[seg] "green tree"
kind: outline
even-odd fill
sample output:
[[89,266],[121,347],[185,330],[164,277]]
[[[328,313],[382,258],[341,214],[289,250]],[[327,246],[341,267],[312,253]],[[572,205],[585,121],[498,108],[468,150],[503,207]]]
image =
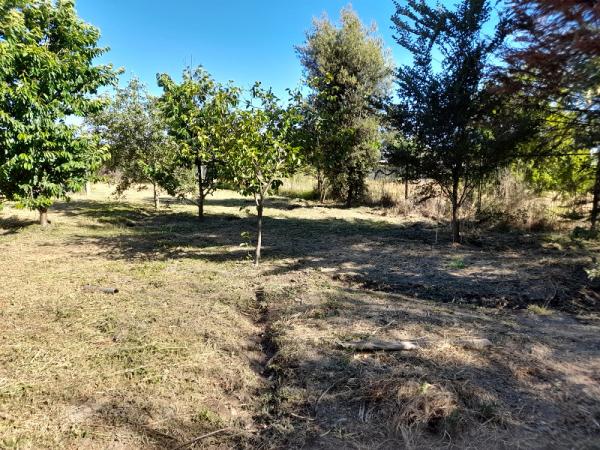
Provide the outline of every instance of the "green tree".
[[366,191],[366,179],[380,158],[380,131],[382,99],[388,95],[393,66],[380,38],[376,36],[374,27],[366,28],[352,9],[348,7],[341,10],[341,22],[339,29],[327,19],[316,20],[312,29],[308,32],[305,45],[296,48],[305,72],[306,83],[312,90],[309,98],[315,118],[308,120],[309,132],[315,133],[318,145],[309,149],[311,160],[318,162],[317,171],[322,171],[328,179],[334,196],[345,199],[348,207]]
[[153,199],[155,208],[159,207],[160,188],[172,194],[176,192],[180,184],[177,176],[180,170],[177,166],[175,144],[166,132],[166,127],[155,98],[149,95],[145,86],[136,79],[132,79],[126,88],[118,89],[113,99],[105,109],[90,118],[91,126],[102,136],[103,142],[110,148],[110,159],[107,166],[119,175],[119,181],[117,185],[117,193],[121,194],[134,184],[151,183],[153,190]]
[[421,0],[408,0],[404,6],[396,3],[397,9],[393,19],[395,25],[397,42],[413,54],[414,64],[400,67],[397,77],[399,103],[394,115],[395,123],[405,138],[396,158],[405,165],[412,165],[417,176],[433,180],[452,205],[452,237],[454,242],[460,242],[459,210],[465,200],[481,180],[502,164],[508,163],[514,155],[519,144],[530,136],[537,116],[533,114],[526,114],[511,105],[507,98],[494,90],[491,79],[492,60],[507,34],[506,22],[501,18],[492,37],[487,37],[482,28],[488,21],[492,12],[487,0],[462,0],[453,11],[437,3],[434,8]]
[[293,174],[301,164],[299,147],[294,144],[296,128],[300,120],[299,108],[292,102],[291,106],[285,108],[280,105],[277,98],[270,90],[264,90],[257,82],[250,91],[250,96],[245,109],[238,111],[235,123],[234,140],[226,155],[226,166],[231,180],[242,195],[254,196],[258,216],[255,264],[259,265],[261,255],[264,202],[267,195],[282,185],[282,179]]
[[201,220],[204,216],[204,199],[214,191],[222,171],[222,156],[226,145],[230,140],[233,112],[238,105],[240,92],[238,88],[229,85],[225,86],[215,82],[203,68],[199,67],[195,70],[186,69],[183,74],[183,80],[178,84],[167,74],[157,75],[158,83],[164,92],[159,102],[171,135],[176,141],[179,152],[179,160],[186,167],[194,167],[196,171],[198,194],[197,198],[198,214]]
[[88,136],[77,132],[77,127],[68,124],[67,119],[71,116],[86,116],[101,107],[101,103],[94,95],[100,87],[114,83],[116,75],[111,65],[93,65],[93,60],[107,50],[98,47],[99,31],[77,17],[73,0],[35,0],[29,1],[7,0],[0,9],[0,190],[8,199],[17,201],[20,206],[39,210],[41,225],[47,225],[47,210],[56,198],[66,198],[69,192],[80,190],[87,178],[102,161],[103,156],[99,146]]
[[578,136],[577,128],[572,127],[573,114],[551,112],[545,119],[538,135],[519,150],[524,159],[517,164],[518,170],[522,171],[526,180],[538,191],[553,191],[558,193],[571,195],[586,194],[593,191],[595,178],[596,160],[591,151],[583,146]]
[[[572,151],[595,148],[600,150],[600,8],[597,1],[566,0],[509,0],[507,4],[511,13],[513,40],[518,42],[504,54],[508,66],[504,78],[505,84],[515,92],[523,92],[529,97],[546,100],[555,117],[559,116],[577,134],[572,146]],[[591,221],[591,228],[595,230],[600,214],[600,160],[596,156]]]
[[324,171],[325,166],[324,153],[321,140],[323,132],[323,123],[320,116],[313,103],[306,99],[302,99],[299,105],[302,119],[297,128],[294,137],[294,143],[302,149],[303,157],[305,163],[314,169],[317,180],[316,190],[321,204],[325,201],[328,189],[328,186]]

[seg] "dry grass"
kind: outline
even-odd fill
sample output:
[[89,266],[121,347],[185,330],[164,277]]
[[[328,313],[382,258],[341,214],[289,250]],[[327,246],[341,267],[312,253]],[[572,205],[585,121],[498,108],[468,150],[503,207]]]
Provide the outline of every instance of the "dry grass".
[[[208,432],[228,429],[199,443],[208,448],[345,448],[528,447],[592,445],[600,419],[598,383],[599,322],[589,310],[581,322],[557,310],[550,316],[477,307],[489,300],[494,304],[550,303],[558,310],[583,287],[592,244],[549,235],[492,235],[473,246],[453,247],[448,237],[427,218],[384,215],[375,207],[338,209],[303,200],[271,199],[266,210],[264,265],[257,271],[247,259],[246,234],[254,230],[253,202],[225,191],[207,200],[208,220],[201,224],[194,218],[195,207],[164,199],[165,209],[153,212],[148,191],[130,193],[121,201],[109,200],[106,186],[96,186],[91,198],[78,197],[51,210],[52,225],[43,231],[34,222],[36,214],[5,208],[0,215],[0,255],[2,290],[0,294],[0,448],[174,448]],[[361,354],[339,349],[337,342],[372,336],[384,339],[419,339],[431,343],[410,354]],[[493,343],[492,349],[470,349],[456,343],[465,337],[488,337]],[[120,288],[114,296],[83,290],[86,284]],[[265,310],[257,311],[255,291],[263,286]],[[387,293],[370,291],[364,286],[391,291]]]
[[552,315],[552,310],[548,309],[547,307],[534,304],[530,305],[528,305],[527,310],[535,314],[543,316],[548,316]]
[[[252,320],[240,313],[252,300],[252,294],[239,279],[229,277],[236,263],[212,263],[191,257],[165,258],[151,254],[161,245],[150,237],[138,245],[149,245],[149,253],[143,257],[127,258],[118,246],[108,250],[103,243],[125,239],[136,232],[115,221],[117,210],[126,215],[153,214],[151,210],[139,205],[119,204],[107,205],[93,219],[83,213],[71,215],[68,208],[52,214],[54,224],[45,231],[29,223],[34,214],[7,209],[3,214],[12,217],[5,236],[0,237],[2,276],[0,306],[3,326],[0,350],[0,448],[170,448],[226,423],[235,431],[222,442],[233,441],[253,426],[254,394],[262,382],[248,363],[249,337],[259,332]],[[82,289],[85,284],[116,287],[121,291],[115,296],[87,292]],[[175,232],[171,237],[166,232],[162,238],[171,239],[184,255],[187,246]],[[105,192],[96,190],[95,199],[104,198]]]
[[[596,376],[600,368],[597,350],[600,322],[581,324],[563,314],[552,319],[487,309],[439,305],[409,297],[380,293],[367,295],[358,288],[306,279],[296,290],[302,294],[303,303],[285,302],[284,292],[271,293],[271,306],[279,318],[275,325],[278,352],[273,364],[286,387],[279,400],[284,427],[270,437],[282,447],[299,447],[308,443],[317,448],[349,447],[358,448],[569,448],[573,446],[590,449],[599,430],[600,394]],[[422,343],[418,351],[399,353],[354,353],[338,348],[337,342],[374,337],[385,340],[414,339]],[[469,337],[486,337],[492,341],[492,347],[479,349],[459,344]]]
[[[461,211],[461,216],[465,223],[466,230],[479,231],[483,228],[487,229],[533,231],[554,231],[574,228],[573,220],[561,220],[561,216],[568,216],[570,199],[559,200],[555,194],[539,195],[532,191],[523,180],[509,170],[502,170],[494,180],[482,188],[481,203],[478,210],[477,192],[473,192],[471,198],[466,201]],[[402,182],[391,179],[368,179],[368,192],[364,202],[368,206],[378,209],[383,216],[426,217],[437,222],[447,222],[451,209],[449,202],[439,194],[424,201],[427,183],[411,183],[407,186]],[[285,180],[279,194],[285,197],[312,200],[316,198],[315,190],[316,182],[313,176],[302,174]],[[580,215],[577,219],[582,219],[586,215]]]
[[482,195],[481,210],[478,214],[478,219],[483,222],[487,221],[498,229],[514,229],[530,231],[550,231],[560,229],[559,217],[558,213],[562,210],[561,203],[557,202],[553,194],[543,195],[537,194],[530,189],[525,182],[507,168],[499,174],[496,181],[485,188]]

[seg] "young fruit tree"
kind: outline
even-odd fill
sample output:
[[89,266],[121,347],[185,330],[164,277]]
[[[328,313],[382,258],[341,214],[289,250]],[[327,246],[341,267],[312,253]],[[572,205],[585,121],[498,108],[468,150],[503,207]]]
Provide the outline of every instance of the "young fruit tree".
[[264,202],[269,193],[281,186],[283,178],[292,175],[301,163],[299,146],[293,145],[295,129],[300,120],[299,110],[294,103],[286,108],[279,105],[277,97],[269,90],[264,90],[257,82],[250,91],[250,96],[245,109],[238,111],[235,123],[235,138],[227,154],[226,162],[230,180],[235,184],[242,195],[254,196],[258,216],[255,264],[259,266],[261,255]]
[[306,83],[310,90],[309,100],[310,108],[306,110],[311,115],[305,121],[308,133],[313,135],[313,141],[304,149],[310,162],[314,163],[318,174],[324,174],[335,197],[345,200],[349,207],[366,192],[366,180],[380,158],[382,100],[388,96],[393,71],[391,61],[374,29],[365,27],[351,7],[341,11],[341,23],[338,28],[327,19],[316,20],[313,28],[307,34],[306,43],[297,49],[305,73]]
[[157,210],[159,206],[160,188],[174,194],[179,185],[178,168],[175,161],[176,149],[173,140],[166,134],[166,127],[155,99],[149,95],[144,85],[138,79],[132,79],[126,87],[117,89],[115,96],[105,109],[90,117],[89,123],[110,150],[110,158],[107,167],[120,175],[116,193],[121,194],[134,184],[150,183],[152,186],[154,206]]
[[178,158],[182,166],[196,169],[198,217],[204,219],[204,199],[216,190],[217,182],[223,169],[223,154],[225,146],[230,139],[233,113],[239,102],[240,90],[235,87],[216,83],[205,70],[200,67],[195,70],[186,69],[183,74],[183,80],[178,84],[167,74],[158,75],[158,84],[163,90],[163,95],[159,100],[159,104],[165,118],[170,135],[174,138],[178,149]]
[[92,61],[106,51],[97,46],[100,34],[97,29],[78,18],[73,0],[36,0],[30,1],[8,0],[0,9],[0,191],[7,199],[16,201],[18,205],[39,211],[40,224],[44,226],[48,223],[47,211],[55,199],[66,198],[70,192],[79,191],[85,184],[86,180],[103,161],[103,150],[92,137],[78,132],[76,126],[68,123],[71,116],[84,117],[98,110],[103,103],[94,96],[100,87],[113,84],[116,80],[116,74],[111,65],[94,65]]
[[395,159],[413,168],[409,171],[423,179],[432,180],[451,203],[452,211],[452,241],[460,242],[459,211],[465,200],[481,180],[500,166],[509,162],[521,141],[531,134],[533,123],[526,115],[511,107],[508,99],[496,91],[492,82],[493,59],[503,42],[507,33],[506,20],[500,18],[493,36],[488,37],[483,29],[492,12],[489,0],[461,0],[453,11],[440,4],[431,6],[420,0],[408,0],[405,4],[396,3],[397,10],[393,18],[397,42],[413,54],[413,64],[404,66],[398,70],[397,79],[399,103],[395,110],[393,120],[403,138]]

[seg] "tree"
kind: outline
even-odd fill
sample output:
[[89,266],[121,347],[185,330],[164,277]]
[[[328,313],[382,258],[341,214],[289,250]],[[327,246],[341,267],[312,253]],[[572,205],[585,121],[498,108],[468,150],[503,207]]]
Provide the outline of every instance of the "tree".
[[593,190],[595,174],[595,158],[589,150],[581,146],[582,142],[578,142],[577,130],[572,125],[571,117],[574,113],[563,112],[559,114],[551,111],[545,119],[538,135],[526,145],[522,146],[520,153],[524,156],[521,161],[517,164],[517,168],[523,172],[526,180],[538,191],[553,191],[563,194],[575,195],[588,193]]
[[258,218],[255,263],[258,267],[261,256],[264,202],[267,195],[282,185],[282,178],[292,175],[301,163],[299,147],[293,144],[297,125],[300,120],[299,108],[293,103],[287,108],[280,106],[277,97],[269,90],[264,90],[257,82],[250,91],[250,98],[247,102],[246,108],[238,112],[235,123],[235,138],[227,153],[226,164],[230,180],[235,184],[242,195],[252,195],[255,200]]
[[342,10],[340,27],[336,28],[327,18],[315,21],[313,29],[308,32],[305,45],[297,48],[297,52],[304,67],[306,83],[312,90],[309,99],[315,116],[308,123],[319,145],[310,149],[312,161],[318,161],[317,171],[322,171],[327,178],[335,196],[344,199],[348,207],[366,191],[366,179],[379,159],[381,110],[382,101],[388,94],[392,72],[392,65],[381,40],[375,34],[375,27],[366,28],[352,9],[348,7]]
[[226,86],[216,83],[205,70],[200,67],[195,70],[186,69],[183,74],[183,81],[178,84],[167,74],[157,75],[158,83],[164,92],[159,102],[171,135],[176,141],[179,151],[179,159],[184,166],[195,168],[196,172],[198,193],[197,202],[199,219],[204,218],[204,199],[215,191],[222,167],[222,154],[230,136],[233,112],[239,101],[239,89],[230,85]]
[[[514,92],[525,92],[528,96],[546,100],[555,115],[560,115],[576,132],[577,138],[573,143],[573,149],[590,148],[600,149],[600,4],[596,1],[566,0],[511,0],[508,2],[511,12],[513,38],[518,43],[505,53],[508,69],[502,78],[506,86]],[[593,230],[596,226],[600,209],[600,161],[597,157],[591,224]]]
[[408,165],[412,165],[419,176],[433,180],[452,204],[452,242],[460,242],[460,227],[459,214],[461,206],[480,180],[510,160],[520,143],[531,134],[535,116],[511,107],[510,102],[496,91],[491,81],[492,58],[500,47],[507,33],[506,22],[501,18],[492,37],[486,37],[482,29],[490,17],[491,9],[487,0],[462,0],[453,11],[441,5],[432,7],[422,0],[408,0],[404,7],[397,3],[394,18],[397,42],[413,54],[414,65],[401,67],[397,72],[398,95],[400,101],[394,113],[394,122],[404,137],[403,144],[398,150],[397,159]]
[[0,15],[0,190],[8,199],[17,201],[20,206],[39,210],[41,225],[48,225],[47,212],[55,199],[67,197],[68,193],[80,189],[89,175],[102,161],[103,155],[90,137],[77,132],[77,127],[66,122],[70,116],[85,116],[99,109],[102,103],[94,96],[99,88],[115,82],[116,74],[110,65],[94,65],[93,60],[107,50],[98,47],[99,30],[77,18],[73,0],[38,0],[28,1],[10,0],[3,2]]
[[136,79],[132,79],[126,88],[118,89],[113,99],[105,109],[90,118],[90,125],[99,133],[110,150],[109,168],[119,173],[117,192],[121,194],[134,184],[148,183],[152,184],[154,207],[158,209],[161,188],[174,195],[179,185],[178,174],[179,170],[175,161],[176,147],[166,132],[166,126],[157,105],[156,99],[149,95],[144,85]]
[[323,123],[320,116],[313,103],[305,98],[299,103],[301,117],[301,121],[298,126],[294,135],[294,141],[296,145],[302,149],[304,163],[315,169],[317,181],[316,189],[320,203],[325,201],[328,189],[328,186],[324,171],[325,164],[324,157],[324,152],[321,140],[323,132]]

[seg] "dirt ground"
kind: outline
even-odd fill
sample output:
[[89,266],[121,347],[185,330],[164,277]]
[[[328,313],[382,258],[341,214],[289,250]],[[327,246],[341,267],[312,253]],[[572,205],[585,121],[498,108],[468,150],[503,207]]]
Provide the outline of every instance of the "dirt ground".
[[[577,240],[565,234],[483,232],[466,236],[464,245],[450,245],[448,229],[420,217],[390,217],[373,208],[342,209],[279,197],[271,199],[266,211],[263,266],[255,270],[250,259],[254,219],[251,201],[225,191],[208,199],[206,221],[198,223],[194,207],[165,198],[161,212],[152,210],[148,191],[134,192],[121,202],[109,198],[106,186],[95,186],[91,197],[78,196],[51,209],[52,226],[43,230],[35,224],[35,213],[5,207],[0,214],[0,448],[117,448],[600,448],[600,330],[598,286],[588,281],[585,271],[598,251],[598,242]],[[359,352],[343,346],[351,341],[375,339],[388,342],[407,340],[417,344],[415,350]],[[86,286],[115,287],[120,291],[114,295],[89,290]]]

